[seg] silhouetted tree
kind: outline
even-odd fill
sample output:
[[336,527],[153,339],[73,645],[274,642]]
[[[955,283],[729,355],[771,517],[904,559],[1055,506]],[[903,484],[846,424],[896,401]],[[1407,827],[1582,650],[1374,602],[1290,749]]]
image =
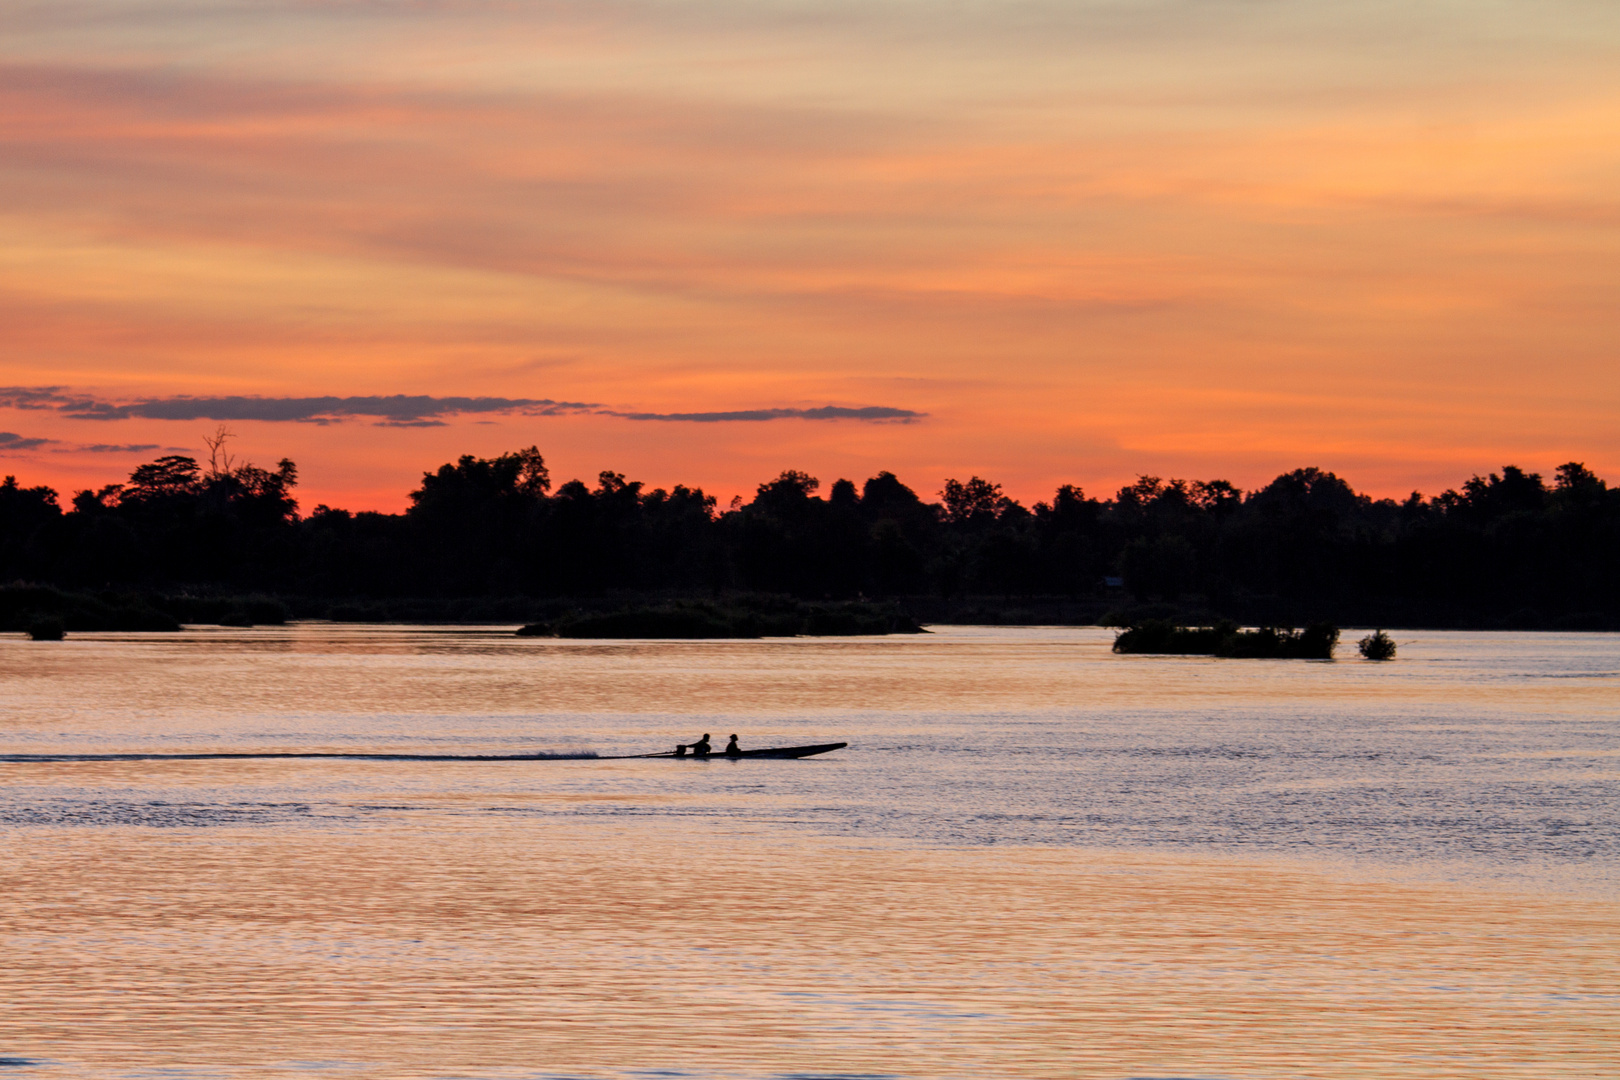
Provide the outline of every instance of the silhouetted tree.
[[1004,497],[1001,486],[974,475],[965,483],[952,479],[946,479],[941,495],[944,505],[944,521],[954,524],[985,523],[994,520]]

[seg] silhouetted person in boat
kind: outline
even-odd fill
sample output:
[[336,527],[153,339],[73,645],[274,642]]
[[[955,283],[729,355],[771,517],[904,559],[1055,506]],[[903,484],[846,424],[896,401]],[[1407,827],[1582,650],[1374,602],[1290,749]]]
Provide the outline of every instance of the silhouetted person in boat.
[[729,738],[729,742],[725,750],[726,757],[737,757],[741,755],[741,751],[738,742],[738,735],[732,734]]
[[682,757],[687,756],[687,744],[678,744],[674,753],[674,757]]
[[696,756],[706,756],[710,755],[711,751],[710,737],[708,733],[704,733],[701,740],[691,745],[691,752]]

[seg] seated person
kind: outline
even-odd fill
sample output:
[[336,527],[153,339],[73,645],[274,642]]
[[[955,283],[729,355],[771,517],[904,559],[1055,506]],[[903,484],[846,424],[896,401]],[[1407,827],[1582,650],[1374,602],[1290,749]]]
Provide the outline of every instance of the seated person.
[[682,757],[687,756],[687,744],[678,744],[674,753],[674,757]]
[[691,744],[690,749],[695,756],[708,756],[711,752],[710,736],[705,732],[698,742]]
[[728,756],[735,757],[740,756],[741,752],[738,743],[738,735],[732,734],[729,742],[724,752]]

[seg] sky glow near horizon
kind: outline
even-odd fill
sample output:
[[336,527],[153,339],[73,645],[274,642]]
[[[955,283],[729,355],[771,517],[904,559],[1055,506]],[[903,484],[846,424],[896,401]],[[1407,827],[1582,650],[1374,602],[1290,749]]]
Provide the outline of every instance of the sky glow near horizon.
[[[1600,2],[899,2],[840,3],[70,2],[9,4],[0,46],[0,383],[135,409],[98,418],[0,392],[0,470],[66,490],[116,481],[145,456],[200,444],[214,424],[181,400],[288,402],[230,422],[239,456],[299,462],[302,502],[397,510],[424,468],[537,443],[559,479],[613,469],[656,485],[698,484],[725,500],[788,467],[858,480],[888,468],[930,498],[945,476],[986,475],[1029,502],[1070,481],[1101,497],[1140,472],[1261,484],[1283,469],[1318,464],[1377,494],[1431,493],[1508,462],[1545,473],[1570,458],[1620,481],[1620,8]],[[310,412],[309,400],[374,401],[399,397],[530,403],[429,413]]]

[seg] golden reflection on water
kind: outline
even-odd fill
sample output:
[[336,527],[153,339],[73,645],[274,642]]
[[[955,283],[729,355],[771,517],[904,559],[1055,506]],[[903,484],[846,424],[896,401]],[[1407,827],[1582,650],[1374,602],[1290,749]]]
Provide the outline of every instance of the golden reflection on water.
[[365,832],[231,830],[74,830],[10,853],[3,872],[0,1043],[8,1055],[114,1074],[143,1065],[209,1065],[231,1076],[310,1075],[309,1061],[349,1063],[341,1075],[420,1077],[538,1071],[579,1075],[658,1067],[709,1073],[887,1073],[910,1076],[1591,1077],[1610,1075],[1620,1052],[1620,943],[1613,904],[1539,901],[1443,888],[1348,883],[1287,867],[1045,849],[925,851],[746,835],[699,835],[671,824],[539,826],[406,811]]
[[[1106,631],[968,631],[869,642],[559,643],[486,632],[299,627],[168,636],[77,635],[57,647],[0,639],[0,753],[320,749],[476,752],[553,749],[645,750],[735,721],[752,738],[852,738],[851,750],[816,762],[531,762],[518,765],[310,760],[0,762],[0,1077],[395,1077],[679,1076],[1585,1078],[1620,1075],[1620,910],[1613,898],[1615,747],[1620,648],[1605,635],[1426,635],[1391,666],[1111,657]],[[1541,891],[1475,886],[1506,879]]]
[[[179,717],[222,712],[388,712],[406,702],[412,711],[470,712],[750,713],[859,708],[894,711],[1064,708],[1079,703],[1132,709],[1250,701],[1259,690],[1270,702],[1382,703],[1430,696],[1445,703],[1614,712],[1618,690],[1614,635],[1405,633],[1400,661],[1382,666],[1356,660],[1353,645],[1341,646],[1339,663],[1251,661],[1245,667],[1207,657],[1111,657],[1112,632],[1098,628],[939,628],[932,636],[731,642],[594,642],[512,637],[509,629],[401,629],[306,624],[241,631],[199,628],[177,635],[78,635],[45,651],[20,641],[0,641],[0,681],[14,703],[63,720],[84,719],[70,708],[72,684],[116,683],[116,698],[95,700],[97,713]],[[1455,662],[1494,652],[1515,660],[1546,658],[1547,672],[1529,663],[1522,677],[1497,677],[1487,668]],[[1571,672],[1557,664],[1589,657],[1591,669]]]

